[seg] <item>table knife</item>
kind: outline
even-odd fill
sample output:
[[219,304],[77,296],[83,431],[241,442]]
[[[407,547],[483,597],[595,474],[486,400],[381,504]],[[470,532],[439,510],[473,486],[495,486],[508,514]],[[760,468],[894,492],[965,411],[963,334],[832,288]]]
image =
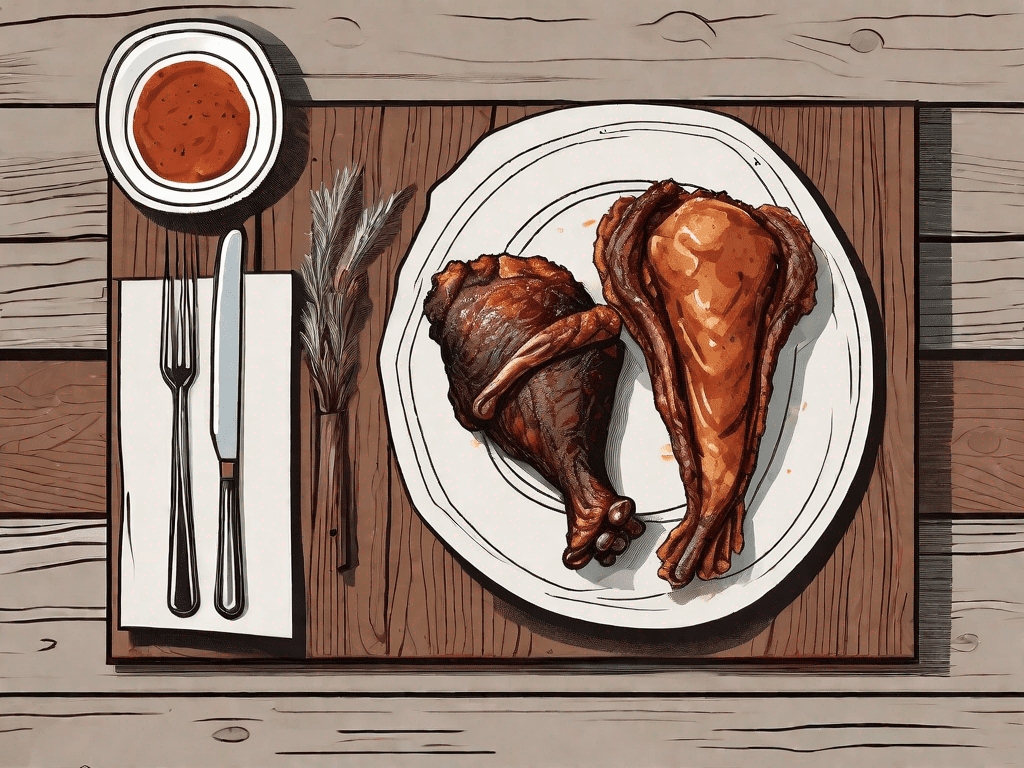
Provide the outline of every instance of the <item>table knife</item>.
[[245,236],[242,230],[233,230],[222,238],[219,245],[214,277],[212,338],[211,393],[211,432],[214,446],[220,461],[220,487],[217,565],[214,602],[217,612],[226,619],[235,620],[245,612],[246,597],[239,483],[240,402],[242,393],[243,349],[242,329],[243,305],[243,275],[242,262],[245,249]]

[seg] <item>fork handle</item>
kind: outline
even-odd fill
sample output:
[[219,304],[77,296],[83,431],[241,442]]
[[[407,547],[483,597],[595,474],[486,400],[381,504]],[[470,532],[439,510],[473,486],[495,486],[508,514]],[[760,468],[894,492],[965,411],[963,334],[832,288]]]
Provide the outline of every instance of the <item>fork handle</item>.
[[246,605],[245,583],[243,564],[238,469],[238,461],[221,461],[220,503],[217,571],[214,600],[217,612],[226,619],[233,620],[239,618],[244,612]]
[[191,482],[189,421],[187,411],[187,389],[179,386],[173,390],[173,409],[171,475],[171,507],[168,594],[168,608],[177,616],[184,618],[194,615],[199,610],[200,600],[196,555]]

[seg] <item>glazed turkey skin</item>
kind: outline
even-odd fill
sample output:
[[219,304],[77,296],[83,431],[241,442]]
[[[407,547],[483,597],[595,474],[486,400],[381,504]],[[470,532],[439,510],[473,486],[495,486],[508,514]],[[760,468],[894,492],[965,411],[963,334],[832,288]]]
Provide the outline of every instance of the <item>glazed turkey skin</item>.
[[688,192],[671,179],[654,185],[638,198],[624,197],[615,203],[599,224],[594,256],[607,302],[621,314],[624,324],[643,351],[650,371],[656,406],[668,430],[686,492],[688,513],[657,550],[662,563],[658,574],[677,589],[697,576],[707,580],[728,572],[732,556],[743,548],[744,496],[755,466],[779,354],[796,323],[815,307],[816,267],[809,230],[787,209],[768,205],[754,208],[723,193],[700,189]]
[[502,255],[485,255],[468,262],[453,261],[433,277],[432,287],[423,304],[430,326],[429,336],[438,343],[449,384],[449,398],[458,422],[468,430],[480,431],[509,455],[530,465],[563,494],[567,519],[566,546],[561,560],[568,569],[579,570],[594,560],[606,567],[612,564],[646,528],[635,516],[635,503],[612,488],[605,462],[606,443],[624,351],[619,335],[622,320],[612,308],[597,305],[567,269],[545,258]]

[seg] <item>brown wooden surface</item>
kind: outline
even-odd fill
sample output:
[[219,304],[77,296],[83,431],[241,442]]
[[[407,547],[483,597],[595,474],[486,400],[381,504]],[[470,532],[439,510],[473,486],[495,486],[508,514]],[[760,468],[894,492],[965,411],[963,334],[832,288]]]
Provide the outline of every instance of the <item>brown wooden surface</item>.
[[[427,190],[487,131],[541,109],[518,107],[389,107],[310,109],[311,149],[306,171],[291,193],[262,216],[264,270],[294,269],[309,248],[309,189],[332,180],[334,170],[355,162],[366,163],[368,196],[376,197],[415,182],[419,191],[405,216],[400,237],[371,270],[373,313],[360,341],[363,363],[349,427],[356,492],[355,528],[357,565],[341,574],[331,556],[330,529],[310,520],[309,497],[304,486],[302,510],[308,595],[306,649],[311,658],[564,658],[601,655],[680,655],[679,647],[599,642],[516,610],[476,582],[421,522],[405,495],[388,443],[375,361],[398,267],[425,208]],[[755,127],[795,160],[832,208],[872,279],[887,326],[889,415],[874,477],[856,518],[828,564],[806,590],[759,637],[719,652],[726,657],[905,657],[913,655],[914,437],[913,331],[914,119],[909,108],[735,108],[723,109]],[[138,214],[115,189],[112,202],[113,277],[156,276],[162,262],[163,232]],[[302,431],[303,465],[309,473],[312,434]],[[212,243],[205,243],[205,272],[212,270]],[[138,648],[130,654],[155,652]]]
[[958,361],[953,364],[953,391],[955,419],[952,424],[950,450],[951,488],[952,512],[964,514],[1024,512],[1024,421],[1020,418],[1024,410],[1024,361]]
[[0,367],[0,517],[50,515],[106,516],[106,363],[102,361],[6,361]]

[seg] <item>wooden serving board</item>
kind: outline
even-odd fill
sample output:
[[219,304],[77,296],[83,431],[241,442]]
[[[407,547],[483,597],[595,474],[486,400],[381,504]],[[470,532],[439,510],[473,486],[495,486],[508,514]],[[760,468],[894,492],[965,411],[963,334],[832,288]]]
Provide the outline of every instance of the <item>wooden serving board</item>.
[[[559,106],[384,106],[301,108],[309,120],[310,152],[298,183],[271,208],[245,225],[254,250],[247,268],[252,271],[293,271],[309,249],[310,189],[333,181],[334,171],[359,162],[366,166],[367,197],[375,199],[415,182],[418,190],[404,217],[401,235],[369,272],[373,312],[360,338],[361,368],[349,420],[350,471],[355,479],[354,534],[358,556],[353,568],[339,572],[336,526],[314,525],[311,501],[314,443],[311,389],[303,368],[299,384],[299,503],[304,607],[293,642],[188,633],[118,631],[116,558],[111,558],[110,659],[116,662],[151,660],[272,660],[431,661],[508,660],[561,663],[614,659],[623,663],[666,664],[700,656],[741,660],[913,660],[916,647],[915,563],[916,539],[915,417],[917,402],[915,111],[913,107],[753,106],[710,107],[743,120],[780,148],[805,174],[834,213],[864,265],[885,322],[887,381],[885,426],[870,485],[852,523],[826,565],[788,607],[744,635],[716,638],[663,635],[634,637],[552,621],[479,583],[421,521],[406,495],[389,442],[376,359],[393,292],[397,268],[425,211],[428,190],[486,134],[512,122]],[[141,215],[112,184],[110,194],[111,359],[117,361],[117,280],[162,274],[164,230]],[[116,412],[113,406],[109,446],[111,551],[118,552],[121,521]],[[202,240],[203,275],[212,274],[216,238]],[[109,371],[111,398],[117,394],[116,368]]]

